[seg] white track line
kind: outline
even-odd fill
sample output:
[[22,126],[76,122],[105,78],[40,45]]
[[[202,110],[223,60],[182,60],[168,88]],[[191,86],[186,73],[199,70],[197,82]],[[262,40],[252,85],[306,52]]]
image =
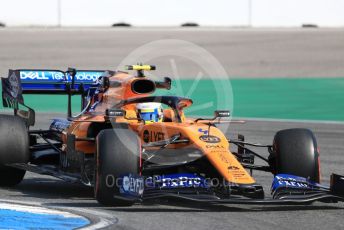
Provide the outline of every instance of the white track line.
[[311,120],[293,119],[283,119],[265,118],[254,118],[240,117],[236,117],[232,119],[234,120],[238,120],[255,121],[263,121],[270,122],[268,121],[275,122],[282,122],[299,123],[303,123],[320,124],[333,124],[344,125],[344,121],[336,121],[318,120]]

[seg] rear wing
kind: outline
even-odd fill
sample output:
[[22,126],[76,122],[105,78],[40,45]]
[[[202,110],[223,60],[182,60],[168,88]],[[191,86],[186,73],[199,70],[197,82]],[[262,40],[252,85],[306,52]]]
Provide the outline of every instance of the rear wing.
[[79,70],[71,69],[65,72],[58,70],[36,70],[23,69],[19,70],[10,70],[9,77],[14,73],[17,77],[19,76],[21,83],[23,93],[32,94],[66,94],[68,90],[68,85],[72,86],[73,81],[72,72],[75,71],[75,77],[73,87],[69,87],[74,90],[78,90],[82,87],[86,91],[89,87],[97,85],[105,71],[103,70]]
[[16,114],[19,104],[33,111],[32,109],[25,105],[24,101],[23,94],[64,94],[69,95],[68,100],[68,116],[71,116],[70,105],[71,95],[78,94],[83,96],[88,89],[99,86],[100,83],[103,76],[108,75],[105,70],[77,70],[70,68],[66,72],[58,70],[36,69],[27,69],[9,70],[8,78],[2,78],[2,98],[4,107],[13,108]]

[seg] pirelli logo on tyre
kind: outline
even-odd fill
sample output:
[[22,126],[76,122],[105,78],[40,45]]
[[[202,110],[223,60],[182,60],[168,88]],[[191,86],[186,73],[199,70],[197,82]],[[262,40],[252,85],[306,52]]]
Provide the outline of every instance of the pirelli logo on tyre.
[[216,137],[217,136],[207,135],[203,135],[199,137],[200,140],[207,143],[219,143],[221,141],[220,138]]

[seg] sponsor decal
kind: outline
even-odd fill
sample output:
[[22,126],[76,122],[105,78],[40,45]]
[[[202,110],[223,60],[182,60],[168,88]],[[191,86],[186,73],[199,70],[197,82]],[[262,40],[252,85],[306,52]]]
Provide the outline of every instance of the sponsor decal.
[[10,93],[13,98],[17,98],[18,95],[20,90],[20,85],[18,79],[15,74],[15,72],[13,72],[9,78],[8,80],[10,84]]
[[160,141],[165,140],[165,134],[161,132],[157,132],[153,131],[144,130],[143,135],[143,139],[145,143],[152,142]]
[[51,72],[52,78],[54,80],[62,81],[66,79],[65,75],[63,73],[57,72]]
[[246,174],[243,172],[233,172],[232,174],[234,178],[240,178],[245,176]]
[[276,175],[273,181],[272,187],[272,191],[274,191],[277,189],[282,187],[285,188],[285,187],[299,189],[307,189],[316,186],[315,182],[314,185],[305,178],[291,175],[285,174],[279,174],[277,175]]
[[44,80],[51,81],[56,80],[60,81],[65,80],[65,76],[62,72],[52,71],[20,71],[20,78],[23,80]]
[[242,171],[238,166],[232,165],[232,163],[226,156],[227,153],[228,155],[228,152],[217,152],[219,157],[221,161],[228,165],[229,165],[227,169],[228,169],[228,173],[229,173],[235,178],[241,178],[246,176],[246,171]]
[[[67,75],[67,77],[63,72],[57,71],[20,71],[20,78],[23,80],[35,80],[56,81],[72,81],[71,76]],[[102,76],[103,72],[86,71],[76,72],[75,81],[77,82],[96,83],[100,83],[100,77]]]
[[231,165],[231,166],[228,167],[228,170],[239,170],[239,167]]
[[205,147],[208,149],[222,149],[226,148],[222,145],[216,144],[218,145],[206,145]]
[[49,80],[49,78],[45,76],[44,72],[41,74],[38,73],[40,72],[31,72],[33,71],[27,72],[21,71],[20,74],[20,78],[23,80],[29,79],[34,80]]
[[194,174],[183,173],[181,174],[171,174],[162,176],[158,176],[148,177],[146,182],[146,186],[152,188],[182,188],[197,187],[208,188],[209,186],[206,180],[202,177]]
[[135,177],[130,174],[122,177],[122,182],[120,185],[120,193],[123,194],[135,196],[140,196],[143,194],[144,188],[144,179],[141,177]]
[[234,178],[239,179],[246,176],[246,173],[241,170],[240,169],[239,167],[234,165],[230,165],[228,168],[228,171]]
[[219,111],[215,111],[215,112],[218,118],[219,117],[229,117],[230,115],[230,111],[222,110],[224,111],[220,110],[217,110]]
[[208,130],[207,130],[200,128],[199,127],[198,132],[205,134],[203,135],[207,135],[208,134]]
[[207,135],[203,135],[199,137],[200,140],[204,142],[211,143],[219,143],[221,141],[220,138],[216,137],[217,136]]
[[78,81],[95,82],[95,83],[100,82],[99,79],[102,76],[103,72],[90,72],[84,71],[86,72],[77,72],[76,77],[75,75],[76,81]]
[[325,186],[312,181],[306,178],[298,176],[296,176],[288,174],[277,174],[274,178],[271,188],[271,189],[272,194],[279,194],[279,191],[282,190],[282,192],[285,190],[289,192],[294,189],[294,190],[298,192],[306,190],[312,191],[316,191],[320,189],[324,189],[327,190],[330,188],[327,186]]

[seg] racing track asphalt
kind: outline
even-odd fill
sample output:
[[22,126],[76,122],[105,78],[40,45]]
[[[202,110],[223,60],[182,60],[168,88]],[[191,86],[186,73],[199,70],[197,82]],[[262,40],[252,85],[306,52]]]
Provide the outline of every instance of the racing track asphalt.
[[[8,28],[0,29],[0,76],[7,76],[9,68],[49,68],[65,70],[69,67],[74,67],[78,69],[109,69],[114,70],[130,52],[147,43],[163,39],[178,39],[187,41],[200,46],[216,57],[225,69],[228,75],[232,77],[257,77],[261,78],[268,77],[339,77],[344,75],[344,29],[309,28],[281,29],[257,29],[201,28],[131,28],[127,29],[101,28],[20,28]],[[173,69],[170,62],[171,58],[163,50],[159,50],[160,57],[153,59],[148,63],[157,65],[156,76],[171,76]],[[178,69],[179,75],[191,78],[197,75],[200,68],[184,58],[180,58],[173,56],[174,60]],[[137,63],[123,63],[127,65]],[[136,60],[140,62],[145,60]]]
[[[77,185],[68,184],[51,177],[28,173],[22,183],[13,189],[0,189],[0,199],[40,202],[45,206],[77,208],[81,211],[86,210],[91,213],[96,211],[110,216],[115,223],[111,228],[122,229],[163,229],[167,230],[182,229],[311,229],[344,229],[343,217],[344,213],[344,204],[331,204],[315,203],[310,206],[264,206],[228,205],[200,205],[188,203],[168,203],[137,205],[127,208],[111,208],[99,206],[92,196],[92,189]],[[328,124],[285,122],[249,121],[244,125],[234,124],[230,126],[228,136],[234,138],[234,134],[239,132],[245,135],[247,141],[258,142],[270,144],[274,134],[277,130],[296,127],[304,127],[314,130],[320,147],[323,182],[328,183],[331,172],[344,175],[344,124]],[[263,184],[265,190],[268,195],[272,176],[265,173],[254,173],[257,181]],[[64,114],[43,114],[38,119],[37,128],[45,128],[48,124],[48,117],[60,117]]]

